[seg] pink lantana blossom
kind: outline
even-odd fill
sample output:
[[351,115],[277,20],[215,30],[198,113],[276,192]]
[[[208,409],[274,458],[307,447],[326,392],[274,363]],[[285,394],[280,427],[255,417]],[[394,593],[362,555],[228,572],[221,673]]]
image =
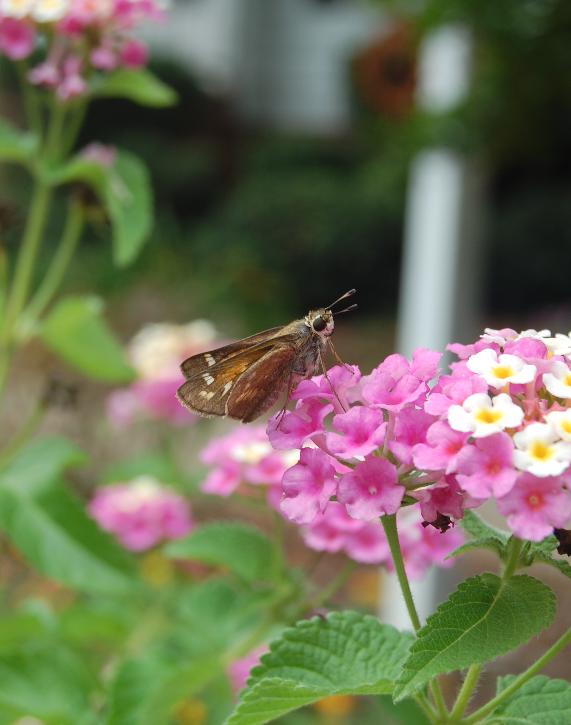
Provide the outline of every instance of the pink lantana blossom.
[[477,499],[486,499],[493,495],[498,498],[503,496],[509,492],[513,486],[518,474],[514,467],[514,446],[511,438],[506,434],[502,432],[489,437],[476,440],[474,445],[464,447],[457,456],[457,479],[461,488]]
[[533,541],[539,541],[551,534],[554,528],[564,528],[568,523],[571,513],[571,500],[563,488],[560,479],[553,477],[539,478],[529,473],[523,473],[518,478],[515,484],[507,495],[497,500],[499,511],[506,517],[508,524],[514,533],[522,538]]
[[386,514],[394,514],[398,509],[402,500],[405,490],[404,486],[399,485],[395,466],[386,459],[372,457],[358,464],[353,471],[343,475],[339,481],[337,497],[339,502],[345,505],[349,515],[354,518],[369,521]]
[[331,465],[329,456],[317,449],[302,448],[299,463],[288,469],[284,474],[282,479],[283,497],[281,504],[281,509],[289,519],[298,524],[306,524],[312,522],[318,513],[323,513],[337,489],[337,482],[335,478],[335,468]]
[[332,424],[335,430],[341,433],[332,432],[327,434],[326,439],[327,448],[335,455],[343,458],[362,457],[371,453],[383,444],[386,427],[383,417],[382,411],[362,406],[354,406],[348,412],[334,416]]
[[301,448],[306,441],[313,440],[318,436],[324,434],[324,420],[333,409],[333,405],[329,404],[325,405],[316,398],[311,398],[306,402],[300,402],[294,411],[286,411],[285,414],[279,413],[272,417],[268,424],[268,437],[274,448],[281,450],[288,450],[294,448]]
[[13,61],[20,61],[29,57],[35,48],[37,35],[34,27],[28,21],[9,17],[0,18],[0,52]]
[[430,523],[435,522],[440,514],[448,517],[454,521],[462,520],[464,510],[471,502],[469,498],[460,488],[455,476],[449,475],[443,478],[435,485],[415,491],[413,495],[420,501],[420,505],[422,516],[425,521]]
[[413,461],[413,452],[416,445],[426,441],[427,431],[434,422],[434,417],[417,408],[405,408],[398,416],[393,431],[393,436],[388,445],[389,449],[399,460],[403,464],[410,465]]
[[421,443],[413,448],[412,455],[415,466],[419,469],[433,471],[442,470],[448,473],[455,472],[457,465],[457,459],[468,438],[468,434],[454,430],[446,423],[442,421],[436,421],[428,430],[426,437],[427,444]]
[[150,476],[141,476],[129,482],[99,488],[88,507],[91,515],[103,529],[115,535],[124,547],[133,551],[143,551],[153,547],[162,541],[180,538],[189,533],[193,526],[190,507],[186,500],[172,489],[166,487]]
[[360,400],[360,393],[359,382],[361,378],[361,372],[357,366],[339,365],[328,370],[328,379],[322,374],[306,380],[302,380],[298,385],[292,395],[292,400],[302,400],[306,401],[312,398],[329,401],[334,407],[336,413],[342,413],[352,404]]
[[260,659],[268,650],[267,645],[261,645],[243,657],[230,663],[227,669],[227,673],[229,678],[234,696],[237,697],[241,690],[245,687],[250,675],[252,669],[260,663]]

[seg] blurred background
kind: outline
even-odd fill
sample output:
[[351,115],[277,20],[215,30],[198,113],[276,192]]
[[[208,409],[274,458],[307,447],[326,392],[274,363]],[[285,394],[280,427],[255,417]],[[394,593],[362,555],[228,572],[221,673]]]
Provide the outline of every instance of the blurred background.
[[[443,348],[448,341],[471,342],[485,326],[571,330],[570,270],[571,266],[571,3],[567,0],[266,0],[174,0],[167,22],[147,29],[153,48],[153,70],[179,93],[180,103],[171,109],[143,110],[127,102],[98,102],[83,132],[83,143],[96,140],[130,149],[142,157],[151,169],[156,198],[156,223],[151,241],[135,264],[120,272],[112,265],[105,224],[92,228],[67,277],[66,292],[94,292],[105,298],[112,325],[125,342],[148,322],[184,322],[198,318],[211,320],[225,340],[288,321],[356,286],[360,310],[340,319],[335,344],[342,358],[367,370],[396,348],[406,353],[421,345]],[[45,427],[88,439],[96,461],[76,478],[80,491],[113,453],[142,450],[162,433],[137,429],[111,440],[91,437],[104,408],[101,386],[87,385],[82,381],[78,408],[48,415]],[[45,370],[75,382],[72,374],[43,351],[23,357],[13,395],[15,412],[45,383]],[[16,244],[23,222],[11,210],[23,191],[16,182],[3,189],[1,226],[7,245]],[[364,574],[354,582],[353,600],[374,607],[377,580]],[[439,579],[428,591],[428,601],[443,598],[451,583]],[[320,713],[324,722],[349,717],[341,704]],[[213,431],[196,427],[187,457]],[[3,107],[10,109],[10,88],[4,87]],[[518,652],[519,666],[534,655]],[[491,564],[477,560],[475,571]]]

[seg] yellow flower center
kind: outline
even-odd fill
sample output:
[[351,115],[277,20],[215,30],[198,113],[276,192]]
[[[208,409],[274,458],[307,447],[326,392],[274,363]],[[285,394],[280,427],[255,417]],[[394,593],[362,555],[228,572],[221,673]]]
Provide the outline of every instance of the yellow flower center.
[[503,416],[503,412],[499,410],[495,410],[490,408],[481,408],[477,413],[475,417],[478,422],[486,424],[493,424],[499,421]]
[[514,369],[508,365],[496,365],[492,370],[495,377],[499,379],[506,379],[514,375],[515,373]]
[[554,448],[541,441],[535,441],[532,445],[529,452],[532,457],[540,461],[547,461],[553,457],[554,453]]
[[566,433],[567,433],[571,434],[571,421],[567,420],[563,420],[561,426],[562,430]]
[[570,386],[571,386],[571,374],[569,374],[565,376],[564,381],[565,385]]

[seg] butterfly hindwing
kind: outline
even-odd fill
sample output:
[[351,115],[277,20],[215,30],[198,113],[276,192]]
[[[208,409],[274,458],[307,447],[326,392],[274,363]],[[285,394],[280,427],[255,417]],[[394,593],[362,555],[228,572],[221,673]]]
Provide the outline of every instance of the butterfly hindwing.
[[228,400],[227,413],[230,417],[246,422],[252,421],[271,407],[280,396],[292,375],[296,358],[296,349],[294,345],[284,342],[276,345],[247,370],[236,382]]
[[200,353],[186,359],[181,365],[181,369],[186,379],[190,379],[206,371],[211,371],[216,364],[241,353],[250,348],[258,345],[276,337],[283,327],[275,327],[228,345],[209,351]]

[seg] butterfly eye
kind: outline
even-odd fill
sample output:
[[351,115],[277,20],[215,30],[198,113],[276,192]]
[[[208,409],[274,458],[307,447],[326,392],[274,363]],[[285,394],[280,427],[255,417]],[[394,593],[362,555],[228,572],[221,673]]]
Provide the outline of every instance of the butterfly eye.
[[319,316],[314,319],[312,324],[314,331],[319,332],[323,331],[326,327],[326,322],[323,317]]

